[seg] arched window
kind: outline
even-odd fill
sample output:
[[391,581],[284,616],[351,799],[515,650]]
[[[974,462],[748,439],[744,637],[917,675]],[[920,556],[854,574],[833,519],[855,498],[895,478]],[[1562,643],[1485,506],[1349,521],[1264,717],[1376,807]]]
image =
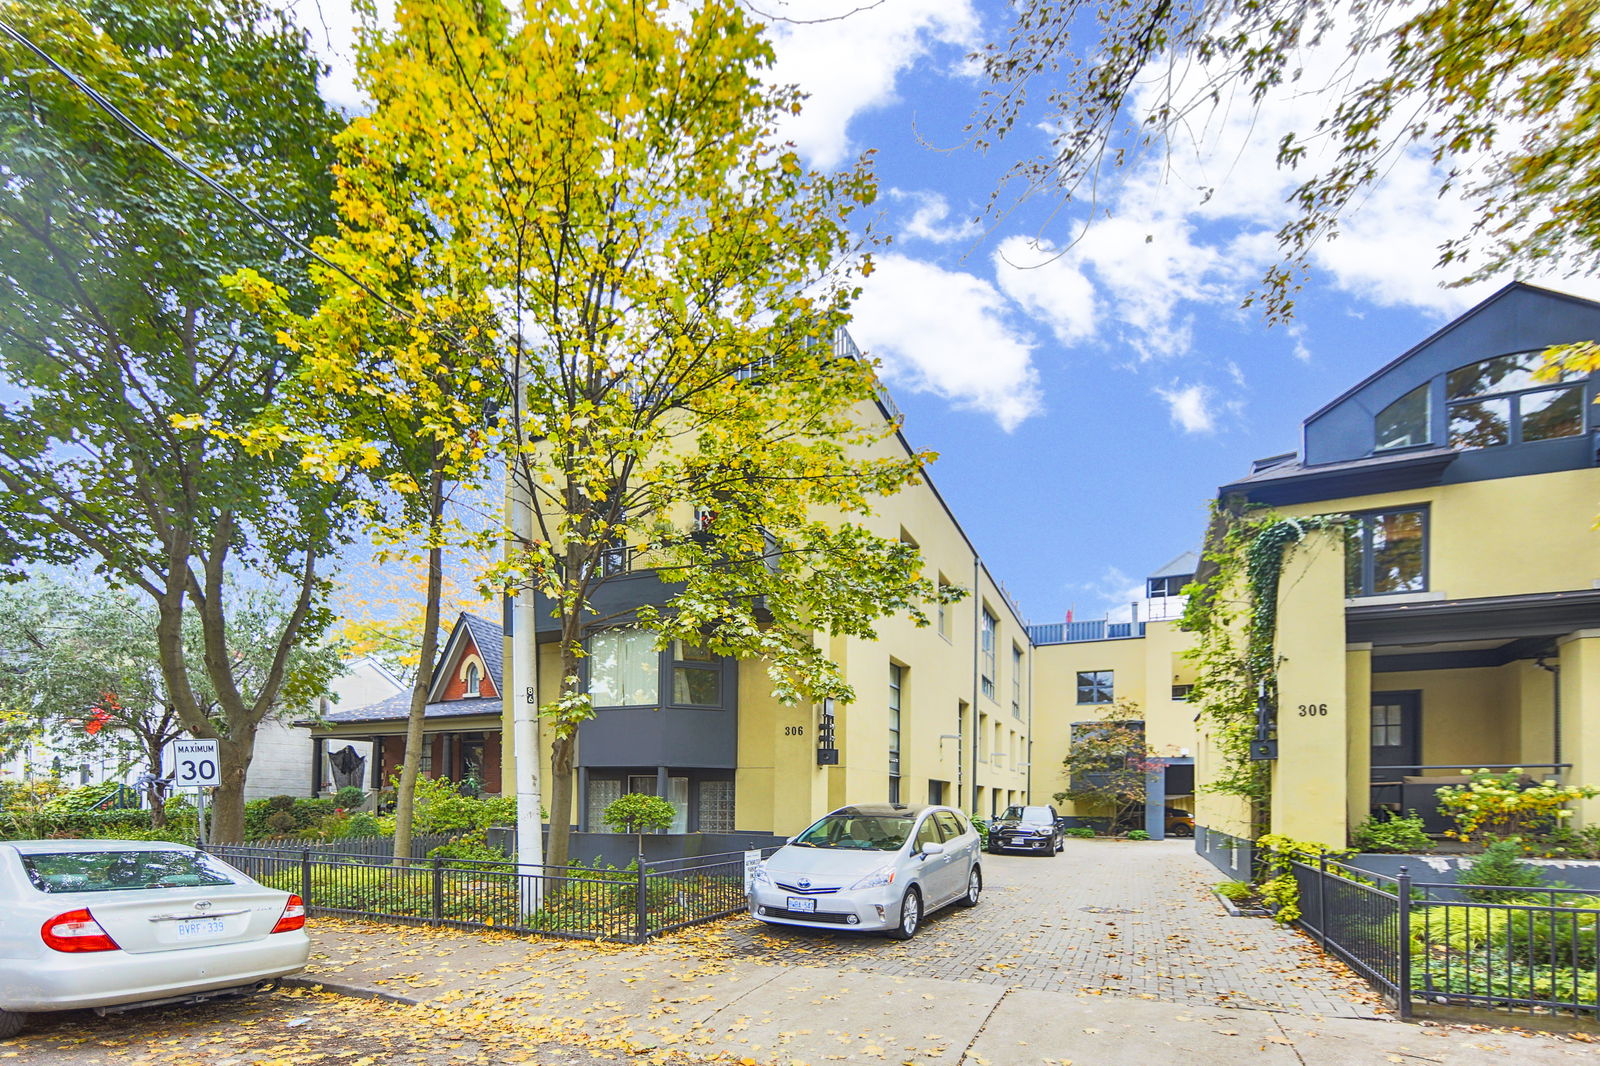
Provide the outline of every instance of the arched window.
[[480,691],[480,677],[477,665],[474,663],[468,665],[466,669],[465,682],[467,693],[474,696],[479,695]]
[[1429,442],[1431,438],[1429,401],[1430,383],[1424,383],[1391,404],[1378,415],[1376,421],[1376,451],[1416,446]]
[[1501,356],[1468,364],[1450,371],[1446,378],[1450,445],[1455,448],[1472,449],[1577,436],[1584,432],[1583,384],[1565,382],[1569,376],[1546,382],[1534,376],[1544,360],[1540,351]]

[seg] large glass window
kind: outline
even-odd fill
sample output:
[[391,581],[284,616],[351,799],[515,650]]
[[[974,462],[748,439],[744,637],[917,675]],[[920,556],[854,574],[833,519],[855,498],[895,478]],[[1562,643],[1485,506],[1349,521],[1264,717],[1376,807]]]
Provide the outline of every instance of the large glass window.
[[984,607],[981,618],[981,687],[984,694],[991,699],[996,699],[996,644],[998,620],[988,609]]
[[1450,371],[1446,377],[1450,445],[1455,448],[1473,449],[1581,435],[1584,427],[1583,385],[1536,380],[1535,374],[1543,361],[1541,352],[1533,351],[1481,360]]
[[673,687],[672,704],[679,706],[695,706],[720,707],[722,703],[721,683],[722,669],[716,657],[707,649],[674,641]]
[[1082,704],[1108,704],[1114,701],[1114,671],[1077,671],[1077,703]]
[[1422,591],[1426,590],[1426,511],[1421,508],[1355,515],[1347,531],[1346,556],[1346,593],[1351,596]]
[[1380,451],[1424,444],[1431,440],[1430,419],[1430,383],[1425,383],[1409,392],[1380,412],[1376,420],[1376,450]]
[[590,639],[589,690],[594,707],[650,706],[659,703],[659,682],[660,656],[654,645],[655,637],[650,631],[628,630],[614,630],[595,634]]
[[1011,667],[1012,671],[1012,685],[1011,708],[1013,717],[1021,719],[1023,656],[1022,650],[1013,644],[1013,650]]
[[905,671],[903,667],[892,662],[889,666],[889,718],[888,733],[889,772],[892,778],[891,791],[891,802],[898,802],[897,789],[900,768],[901,740],[901,715],[904,677]]

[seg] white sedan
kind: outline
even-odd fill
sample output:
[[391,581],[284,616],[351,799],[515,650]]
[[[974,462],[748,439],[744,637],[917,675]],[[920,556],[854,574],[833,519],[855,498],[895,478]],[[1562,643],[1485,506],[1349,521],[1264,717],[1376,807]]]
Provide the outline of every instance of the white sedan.
[[304,968],[310,949],[301,897],[266,887],[227,864],[194,848],[161,842],[93,840],[0,841],[0,1040],[18,1033],[27,1013],[89,1008],[101,1013],[151,1005],[190,1002],[269,988],[279,978]]
[[748,901],[751,915],[768,923],[887,933],[895,939],[908,939],[916,933],[926,915],[951,902],[975,907],[983,890],[979,835],[962,813],[949,807],[894,804],[866,804],[840,808],[823,817],[769,857],[754,873]]

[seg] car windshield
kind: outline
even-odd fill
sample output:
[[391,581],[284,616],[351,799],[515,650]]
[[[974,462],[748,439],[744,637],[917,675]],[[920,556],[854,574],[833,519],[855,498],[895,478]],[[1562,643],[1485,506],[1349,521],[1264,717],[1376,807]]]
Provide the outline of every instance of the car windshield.
[[1007,808],[1002,816],[1003,820],[1013,820],[1028,823],[1049,824],[1054,821],[1049,808],[1033,806],[1012,806]]
[[796,837],[793,844],[805,847],[892,851],[904,845],[912,829],[915,819],[912,814],[864,814],[856,812],[838,812],[824,817]]
[[83,851],[24,854],[20,859],[33,887],[44,893],[95,892],[164,888],[230,885],[238,882],[231,869],[204,853],[172,850],[143,851]]

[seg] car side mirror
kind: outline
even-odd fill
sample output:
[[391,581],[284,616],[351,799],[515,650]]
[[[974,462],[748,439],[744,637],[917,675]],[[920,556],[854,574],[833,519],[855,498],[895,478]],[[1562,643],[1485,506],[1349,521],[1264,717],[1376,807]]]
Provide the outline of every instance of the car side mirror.
[[930,842],[923,844],[920,853],[924,857],[943,854],[946,850],[943,843]]

